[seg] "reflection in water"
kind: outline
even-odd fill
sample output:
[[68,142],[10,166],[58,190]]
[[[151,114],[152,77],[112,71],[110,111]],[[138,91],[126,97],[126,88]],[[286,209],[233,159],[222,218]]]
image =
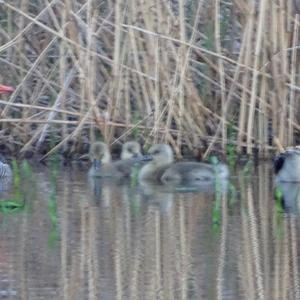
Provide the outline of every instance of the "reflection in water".
[[276,186],[276,192],[280,192],[282,203],[283,208],[288,212],[295,213],[300,213],[300,183],[294,182],[278,182]]
[[[131,186],[130,182],[110,181],[89,181],[84,172],[72,169],[64,171],[58,175],[55,188],[55,206],[51,206],[53,187],[50,170],[35,170],[35,185],[22,183],[26,188],[28,209],[12,215],[0,214],[0,299],[4,294],[7,299],[199,299],[295,299],[300,298],[298,256],[299,218],[294,214],[288,214],[289,210],[298,210],[298,204],[286,205],[291,208],[284,213],[276,209],[273,193],[272,169],[267,165],[261,165],[253,176],[245,178],[240,171],[232,183],[236,190],[237,198],[233,199],[225,187],[217,190],[212,186],[206,186],[196,192],[170,190],[160,186]],[[285,199],[297,199],[292,187],[287,187]],[[58,237],[55,243],[49,243],[55,225]]]

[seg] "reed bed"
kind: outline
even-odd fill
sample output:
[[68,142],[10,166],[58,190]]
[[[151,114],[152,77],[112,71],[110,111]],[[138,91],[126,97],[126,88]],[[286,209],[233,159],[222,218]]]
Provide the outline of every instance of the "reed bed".
[[254,150],[264,157],[273,152],[272,136],[277,136],[283,146],[299,144],[300,131],[298,58],[299,38],[299,8],[294,0],[228,1],[148,1],[130,0],[126,1],[34,0],[9,0],[0,2],[0,44],[1,82],[17,86],[11,97],[2,97],[0,102],[1,142],[2,148],[15,153],[38,153],[48,154],[55,150],[59,150],[66,154],[85,152],[90,142],[100,138],[110,144],[136,137],[147,144],[164,141],[172,145],[179,157],[183,146],[196,152],[204,146],[207,154],[214,149],[225,151],[228,140],[228,127],[235,129],[233,142],[238,152],[252,154]]

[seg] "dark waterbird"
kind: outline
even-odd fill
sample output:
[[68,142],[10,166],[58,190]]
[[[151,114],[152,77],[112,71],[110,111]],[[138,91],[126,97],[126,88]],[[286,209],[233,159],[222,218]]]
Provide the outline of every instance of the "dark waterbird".
[[295,146],[297,147],[289,147],[283,152],[276,156],[274,160],[274,168],[276,176],[276,181],[279,182],[300,182],[300,146]]
[[[0,160],[0,178],[8,177],[12,176],[12,172],[10,167],[5,161],[1,155]],[[3,85],[0,84],[0,94],[8,94],[14,91],[14,89],[13,88],[9,86]]]

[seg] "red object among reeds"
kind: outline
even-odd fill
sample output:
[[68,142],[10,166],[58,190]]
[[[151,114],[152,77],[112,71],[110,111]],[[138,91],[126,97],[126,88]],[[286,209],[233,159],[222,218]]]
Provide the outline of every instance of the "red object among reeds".
[[0,94],[7,94],[13,92],[14,90],[12,87],[3,85],[0,84]]

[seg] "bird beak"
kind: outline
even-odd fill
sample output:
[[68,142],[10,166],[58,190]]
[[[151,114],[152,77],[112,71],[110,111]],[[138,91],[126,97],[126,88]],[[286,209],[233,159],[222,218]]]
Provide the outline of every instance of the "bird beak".
[[133,154],[133,158],[140,158],[143,156],[138,152]]
[[94,159],[93,162],[93,166],[96,170],[100,169],[101,163],[102,162],[97,159]]
[[3,85],[0,85],[0,94],[7,94],[13,92],[14,90],[12,87]]
[[144,155],[141,160],[144,161],[152,161],[153,160],[153,156],[151,155]]

